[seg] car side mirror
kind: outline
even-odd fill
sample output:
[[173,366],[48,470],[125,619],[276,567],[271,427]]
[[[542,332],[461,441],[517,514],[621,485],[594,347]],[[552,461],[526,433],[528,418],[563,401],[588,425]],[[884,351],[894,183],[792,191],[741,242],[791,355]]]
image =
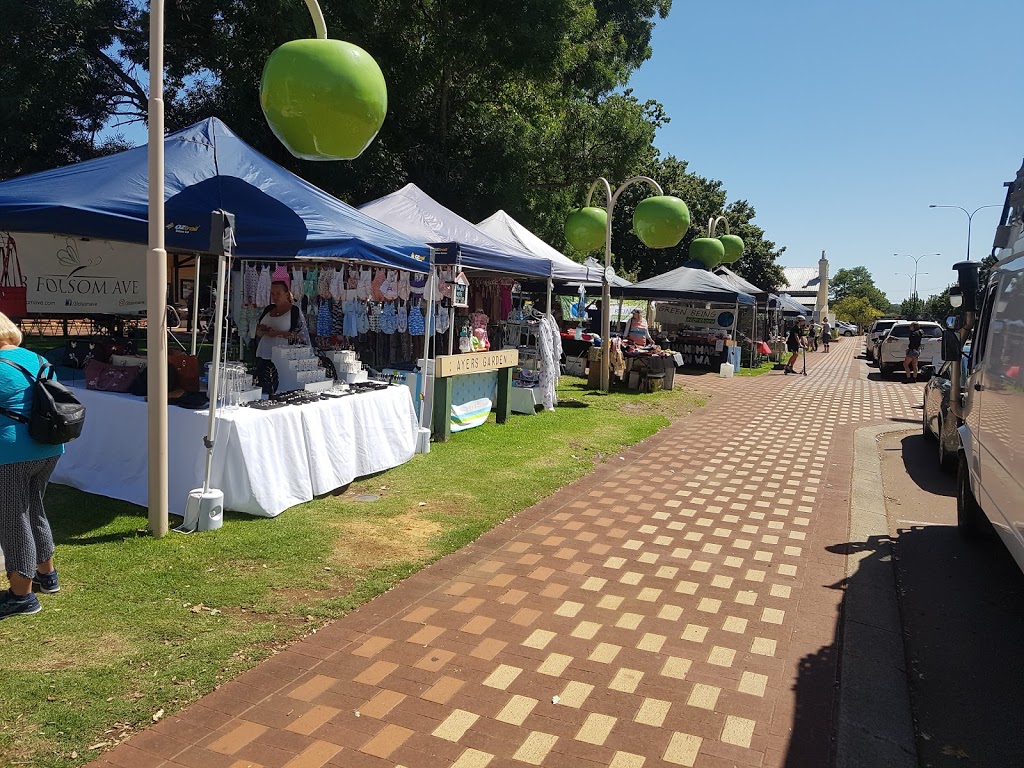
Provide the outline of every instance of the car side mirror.
[[957,333],[951,330],[944,330],[942,337],[942,357],[943,361],[953,362],[961,359],[962,353],[962,349],[959,337]]
[[959,330],[962,326],[962,316],[958,315],[950,315],[945,320],[945,324],[946,328],[954,331]]

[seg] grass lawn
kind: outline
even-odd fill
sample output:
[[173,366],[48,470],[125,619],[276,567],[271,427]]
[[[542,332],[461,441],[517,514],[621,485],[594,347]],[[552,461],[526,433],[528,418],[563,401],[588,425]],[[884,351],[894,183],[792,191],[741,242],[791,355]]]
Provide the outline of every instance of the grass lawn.
[[[42,597],[43,613],[0,622],[0,766],[74,766],[90,761],[109,746],[182,707],[265,658],[281,646],[368,601],[432,561],[465,545],[492,527],[585,473],[620,449],[644,439],[704,402],[698,395],[683,389],[646,395],[619,393],[607,395],[587,391],[584,380],[565,376],[560,389],[562,408],[533,417],[515,416],[507,426],[492,423],[457,435],[403,466],[351,485],[343,494],[325,496],[269,519],[228,514],[220,531],[153,540],[145,531],[145,509],[61,486],[50,486],[46,504],[55,534],[62,592]],[[380,495],[376,502],[357,501],[359,494]]]
[[733,374],[739,376],[748,376],[746,377],[758,376],[774,370],[775,364],[771,362],[763,362],[760,366],[755,368],[747,367],[742,367]]

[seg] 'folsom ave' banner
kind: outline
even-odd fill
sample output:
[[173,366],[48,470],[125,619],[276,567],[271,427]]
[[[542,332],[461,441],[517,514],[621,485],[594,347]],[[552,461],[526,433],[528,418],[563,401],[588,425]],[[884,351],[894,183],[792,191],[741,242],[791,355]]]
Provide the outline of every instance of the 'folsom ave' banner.
[[46,314],[136,314],[146,310],[146,246],[112,241],[84,239],[60,235],[25,233],[9,233],[16,245],[19,261],[26,280],[27,312]]

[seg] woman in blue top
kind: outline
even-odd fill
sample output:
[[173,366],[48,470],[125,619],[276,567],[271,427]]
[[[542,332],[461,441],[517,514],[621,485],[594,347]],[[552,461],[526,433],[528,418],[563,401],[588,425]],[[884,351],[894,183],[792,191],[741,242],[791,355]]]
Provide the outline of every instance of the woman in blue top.
[[[41,606],[32,590],[34,585],[41,593],[59,592],[57,573],[53,563],[54,545],[51,530],[44,511],[43,500],[49,478],[64,450],[63,445],[48,445],[36,442],[28,435],[28,427],[0,413],[0,547],[4,555],[10,589],[0,597],[0,619],[40,612]],[[25,415],[31,412],[33,391],[32,383],[20,369],[1,361],[11,361],[35,373],[40,367],[39,355],[20,348],[22,333],[5,314],[0,313],[0,407]]]

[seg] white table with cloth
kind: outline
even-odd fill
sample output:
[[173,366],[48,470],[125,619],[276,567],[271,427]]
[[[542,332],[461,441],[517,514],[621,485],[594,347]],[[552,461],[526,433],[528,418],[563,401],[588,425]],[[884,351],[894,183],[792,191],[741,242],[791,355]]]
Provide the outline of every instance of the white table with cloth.
[[[216,441],[212,463],[211,486],[223,491],[227,510],[269,517],[363,477],[403,464],[414,456],[418,426],[408,387],[395,386],[299,406],[289,405],[263,412],[249,407],[218,411]],[[83,436],[69,444],[50,481],[145,506],[148,496],[147,401],[131,396],[76,388],[72,390],[88,409]],[[204,439],[209,413],[168,406],[169,512],[182,516],[189,492],[202,486],[205,461]]]

